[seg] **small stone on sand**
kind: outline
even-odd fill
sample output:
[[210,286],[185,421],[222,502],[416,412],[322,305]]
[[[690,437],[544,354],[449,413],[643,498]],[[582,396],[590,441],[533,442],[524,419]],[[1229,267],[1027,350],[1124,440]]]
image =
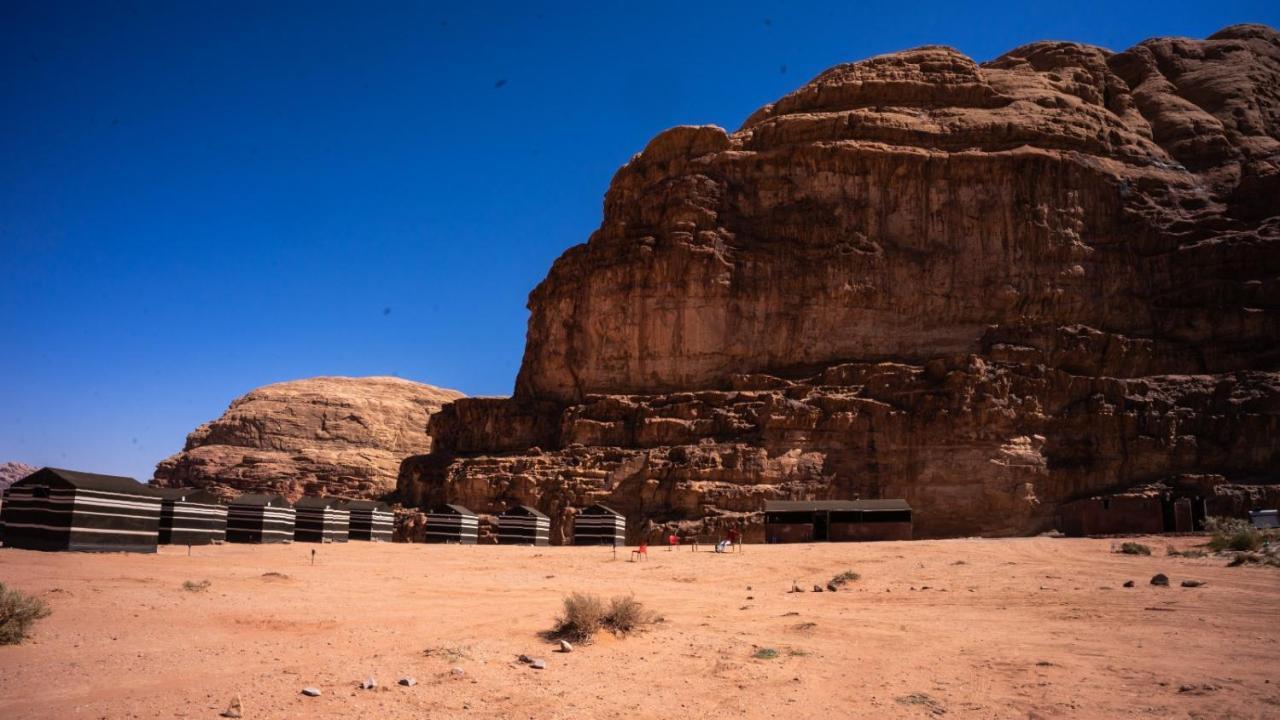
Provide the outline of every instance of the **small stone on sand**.
[[308,686],[309,687],[304,687],[301,691],[302,694],[309,697],[317,697],[321,695],[321,691],[317,688]]

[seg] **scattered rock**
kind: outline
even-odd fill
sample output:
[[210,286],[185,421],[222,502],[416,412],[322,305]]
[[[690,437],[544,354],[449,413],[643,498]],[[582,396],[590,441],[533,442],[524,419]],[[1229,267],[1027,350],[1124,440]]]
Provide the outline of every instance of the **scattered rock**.
[[1128,580],[1124,582],[1123,587],[1128,588],[1136,587],[1135,586],[1135,582],[1132,580]]
[[813,584],[813,592],[819,592],[819,593],[824,591],[822,586],[820,585],[815,584],[814,586]]
[[377,682],[374,677],[370,676],[363,680],[360,684],[360,688],[366,690],[377,689]]
[[398,684],[403,686],[410,687],[415,686],[417,683],[416,679],[412,677],[403,677],[398,680]]
[[322,694],[320,690],[314,687],[309,686],[305,687],[301,690],[301,694],[310,697],[317,697]]
[[1151,578],[1150,585],[1166,587],[1169,585],[1169,579],[1164,573],[1158,573]]
[[1201,587],[1205,584],[1203,581],[1195,580],[1185,580],[1181,582],[1181,586],[1189,588]]
[[563,653],[569,653],[573,652],[574,648],[572,644],[565,640],[561,640],[559,644],[559,651]]
[[465,670],[461,667],[455,667],[457,666],[451,668],[450,673],[452,677],[457,678],[462,678],[465,674]]
[[524,654],[518,655],[518,661],[522,663],[527,664],[532,663],[534,659]]
[[219,715],[225,718],[242,718],[244,710],[241,698],[237,695],[231,702],[226,710]]
[[833,592],[837,592],[839,588],[836,584],[832,583],[828,583],[826,587],[827,591]]
[[530,664],[531,668],[540,670],[545,669],[546,665],[544,660],[540,659],[534,659]]

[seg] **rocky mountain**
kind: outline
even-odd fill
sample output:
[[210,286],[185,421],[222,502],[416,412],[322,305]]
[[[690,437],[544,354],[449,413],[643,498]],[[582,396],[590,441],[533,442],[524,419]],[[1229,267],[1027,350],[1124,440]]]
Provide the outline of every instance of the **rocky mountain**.
[[399,478],[399,496],[410,503],[459,502],[488,513],[518,502],[535,505],[553,517],[553,535],[563,541],[574,508],[601,500],[628,514],[633,535],[648,523],[709,527],[745,520],[753,530],[764,499],[906,497],[915,509],[917,535],[1022,534],[1053,527],[1058,506],[1071,499],[1153,483],[1192,486],[1211,496],[1280,499],[1280,54],[1280,34],[1267,26],[1231,26],[1204,40],[1159,37],[1119,53],[1069,42],[1034,42],[981,65],[948,47],[929,46],[835,67],[752,115],[736,133],[709,126],[667,129],[617,173],[605,197],[603,222],[588,242],[565,251],[531,295],[527,344],[513,399],[461,399],[431,419],[434,453],[406,461]]
[[39,469],[21,462],[10,461],[8,462],[0,463],[0,492],[7,488],[15,482],[24,478]]
[[235,400],[221,417],[196,429],[188,437],[183,451],[157,464],[154,483],[168,487],[215,487],[229,497],[248,491],[274,491],[294,500],[304,494],[322,494],[376,499],[394,490],[399,464],[407,456],[431,451],[431,440],[425,431],[429,416],[447,402],[463,397],[462,393],[392,377],[318,377],[263,386]]

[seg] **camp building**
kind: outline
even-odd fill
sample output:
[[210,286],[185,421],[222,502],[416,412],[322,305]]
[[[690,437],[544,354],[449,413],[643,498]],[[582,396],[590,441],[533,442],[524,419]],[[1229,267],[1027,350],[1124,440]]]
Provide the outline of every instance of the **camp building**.
[[228,510],[217,495],[210,490],[191,488],[156,489],[162,500],[159,530],[159,543],[178,545],[204,545],[225,541]]
[[161,498],[154,490],[130,478],[46,467],[14,483],[8,490],[1,513],[4,529],[4,542],[7,547],[54,551],[135,552],[156,552],[161,511]]
[[287,543],[293,540],[296,514],[292,506],[281,495],[261,494],[244,494],[229,504],[226,538],[228,542],[243,543]]
[[505,511],[498,516],[498,544],[508,544],[542,546],[549,546],[550,530],[550,520],[548,516],[529,506],[519,505]]
[[602,504],[595,504],[581,510],[574,518],[573,533],[574,545],[610,545],[617,546],[626,544],[626,520],[622,514]]
[[391,542],[393,538],[394,516],[387,504],[378,501],[362,500],[348,500],[342,506],[350,512],[350,527],[349,536],[350,540]]
[[325,497],[303,497],[294,503],[296,518],[294,540],[300,542],[347,542],[349,538],[350,519],[351,515],[344,502],[337,498]]
[[449,504],[439,506],[426,514],[425,543],[445,543],[476,544],[478,539],[478,516],[470,510],[460,505]]
[[770,543],[787,543],[833,541],[908,540],[912,538],[912,510],[906,501],[901,499],[874,500],[765,501],[765,542]]

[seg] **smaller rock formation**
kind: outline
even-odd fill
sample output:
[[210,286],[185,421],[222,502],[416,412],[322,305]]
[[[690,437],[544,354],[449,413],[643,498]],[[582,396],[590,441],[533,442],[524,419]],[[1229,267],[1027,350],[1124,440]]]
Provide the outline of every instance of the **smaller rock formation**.
[[232,402],[223,416],[194,430],[188,437],[184,450],[158,464],[154,483],[166,487],[190,486],[215,488],[227,498],[247,491],[279,493],[293,501],[305,494],[368,498],[379,498],[394,490],[399,466],[404,457],[430,451],[431,440],[426,431],[427,420],[446,403],[465,396],[461,392],[390,377],[320,377],[273,384],[259,388]]
[[37,470],[37,468],[20,462],[10,461],[11,462],[0,463],[0,491],[7,489],[11,485]]

